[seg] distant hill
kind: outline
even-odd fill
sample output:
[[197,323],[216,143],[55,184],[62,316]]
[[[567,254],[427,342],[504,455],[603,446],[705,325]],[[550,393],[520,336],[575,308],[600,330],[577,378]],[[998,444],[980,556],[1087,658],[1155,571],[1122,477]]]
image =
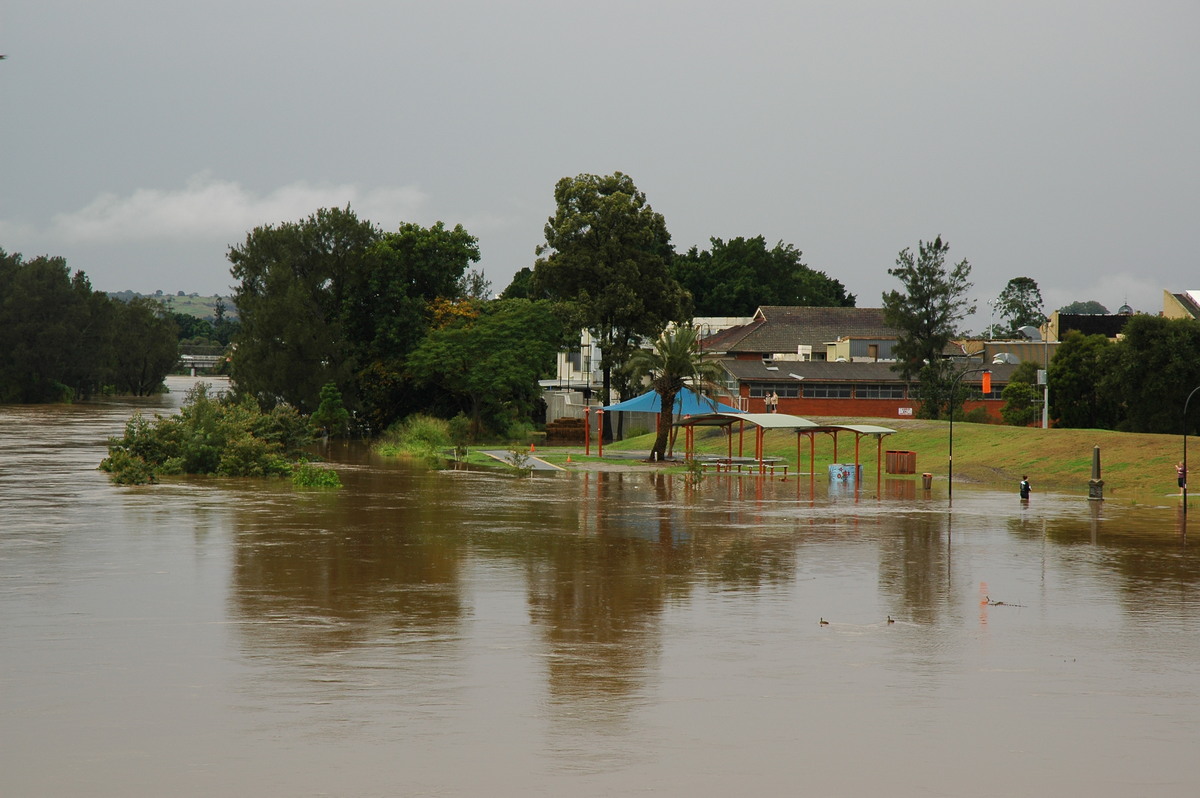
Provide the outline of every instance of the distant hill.
[[212,321],[215,317],[215,307],[218,300],[225,304],[225,318],[232,320],[237,318],[237,312],[231,297],[213,296],[202,296],[196,293],[186,294],[181,291],[174,294],[167,293],[160,290],[152,294],[141,294],[131,291],[107,292],[109,297],[127,302],[136,297],[144,297],[162,302],[170,312],[190,315]]

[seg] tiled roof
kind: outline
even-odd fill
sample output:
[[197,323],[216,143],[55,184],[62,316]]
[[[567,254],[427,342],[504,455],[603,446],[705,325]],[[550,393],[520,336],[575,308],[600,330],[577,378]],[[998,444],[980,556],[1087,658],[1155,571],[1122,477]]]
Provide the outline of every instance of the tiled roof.
[[825,344],[844,337],[887,339],[896,339],[897,332],[884,324],[882,308],[764,306],[759,308],[753,322],[721,332],[705,340],[704,345],[705,350],[733,353],[743,352],[764,353],[796,352],[799,345],[811,346],[816,351],[823,351]]

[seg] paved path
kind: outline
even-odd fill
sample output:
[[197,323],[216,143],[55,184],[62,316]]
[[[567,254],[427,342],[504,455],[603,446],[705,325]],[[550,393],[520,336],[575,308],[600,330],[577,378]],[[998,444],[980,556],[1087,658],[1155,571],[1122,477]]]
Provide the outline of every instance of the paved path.
[[[530,455],[526,463],[526,467],[536,471],[565,471],[565,469],[541,459],[534,455]],[[514,466],[512,459],[512,452],[505,450],[479,450],[479,453],[490,457],[510,466]]]

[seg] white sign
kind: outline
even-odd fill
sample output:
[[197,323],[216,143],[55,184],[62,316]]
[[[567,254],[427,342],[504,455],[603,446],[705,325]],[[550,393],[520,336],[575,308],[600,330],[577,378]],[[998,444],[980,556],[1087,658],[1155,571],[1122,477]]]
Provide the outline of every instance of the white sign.
[[909,407],[899,407],[898,410],[898,416],[913,416],[913,408]]

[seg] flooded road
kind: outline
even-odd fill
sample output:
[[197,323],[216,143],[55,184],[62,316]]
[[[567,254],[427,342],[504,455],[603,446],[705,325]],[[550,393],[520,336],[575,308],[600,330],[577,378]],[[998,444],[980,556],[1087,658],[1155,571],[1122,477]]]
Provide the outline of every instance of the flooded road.
[[[512,477],[502,474],[425,470],[346,446],[329,451],[346,487],[334,493],[297,490],[284,481],[196,479],[138,488],[113,487],[95,467],[138,403],[125,400],[69,407],[0,407],[0,796],[592,796],[631,795],[1002,796],[1064,793],[1094,796],[1194,796],[1200,789],[1193,749],[1200,736],[1200,565],[1173,502],[1156,509],[1038,493],[1026,507],[1014,495],[956,487],[952,512],[938,489],[928,498],[905,479],[847,494],[817,483],[711,476],[695,488],[659,475],[608,473]],[[173,379],[174,394],[139,405],[170,413],[190,381]]]

